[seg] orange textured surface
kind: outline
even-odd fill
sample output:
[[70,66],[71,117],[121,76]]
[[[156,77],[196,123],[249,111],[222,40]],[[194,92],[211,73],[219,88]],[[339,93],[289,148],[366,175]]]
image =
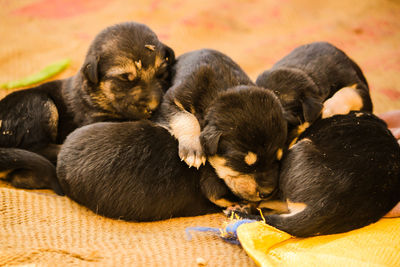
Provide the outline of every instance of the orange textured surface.
[[[0,84],[25,77],[60,59],[71,58],[71,66],[54,79],[69,77],[78,71],[91,41],[100,30],[114,23],[133,20],[147,24],[157,33],[160,39],[174,49],[177,56],[188,51],[201,48],[212,48],[222,51],[231,57],[254,79],[264,70],[268,68],[298,45],[315,41],[328,41],[342,49],[360,65],[369,83],[376,114],[400,108],[400,2],[396,0],[328,0],[324,1],[280,0],[207,0],[199,1],[167,0],[136,1],[120,0],[111,1],[101,0],[0,0]],[[215,237],[205,234],[196,234],[191,242],[184,239],[184,228],[191,226],[221,226],[225,218],[221,215],[213,215],[190,218],[181,218],[150,224],[140,224],[109,220],[95,215],[64,197],[58,197],[48,192],[18,190],[0,183],[0,265],[11,264],[36,264],[42,266],[66,265],[147,266],[196,266],[196,258],[200,257],[206,260],[208,266],[254,266],[253,262],[240,247],[226,243]],[[0,99],[11,91],[0,89]]]

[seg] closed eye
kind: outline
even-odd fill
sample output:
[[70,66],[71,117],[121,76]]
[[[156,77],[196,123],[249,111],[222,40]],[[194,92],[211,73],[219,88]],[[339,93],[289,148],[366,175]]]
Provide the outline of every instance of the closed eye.
[[139,77],[135,77],[132,73],[123,73],[118,76],[118,79],[122,81],[131,83],[132,84],[137,84],[140,80],[140,78]]

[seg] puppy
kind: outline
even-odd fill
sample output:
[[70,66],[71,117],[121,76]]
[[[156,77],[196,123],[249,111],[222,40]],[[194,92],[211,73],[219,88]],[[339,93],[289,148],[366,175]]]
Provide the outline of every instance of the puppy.
[[[160,117],[158,121],[165,126],[178,141],[179,145],[179,156],[190,166],[200,167],[206,160],[206,156],[218,175],[235,195],[245,200],[256,201],[269,196],[273,192],[277,184],[279,160],[282,155],[282,149],[286,139],[287,127],[282,108],[277,97],[270,91],[255,86],[241,68],[227,56],[217,51],[205,49],[187,53],[179,57],[173,69],[172,87],[168,90],[160,107]],[[225,199],[211,199],[219,206],[229,206],[233,204]]]
[[11,182],[14,186],[24,188],[39,188],[50,187],[60,195],[61,191],[55,178],[55,168],[49,161],[55,163],[60,144],[71,131],[80,126],[100,121],[114,121],[147,119],[158,106],[164,91],[169,87],[170,79],[170,68],[174,61],[174,51],[159,41],[153,31],[143,24],[131,22],[115,25],[107,28],[97,35],[89,49],[84,63],[80,71],[73,77],[63,80],[54,81],[40,85],[34,88],[13,92],[0,101],[0,169],[5,179]]
[[[370,113],[358,112],[352,112],[347,115],[338,115],[318,121],[313,124],[301,134],[298,141],[287,153],[283,158],[279,183],[281,205],[279,213],[286,213],[265,216],[266,223],[293,235],[301,237],[339,233],[348,231],[368,225],[377,221],[394,207],[400,201],[400,148],[395,139],[383,121]],[[275,209],[279,200],[261,203],[260,207]],[[286,211],[282,209],[286,205]]]
[[285,111],[289,126],[289,140],[293,140],[304,127],[297,127],[306,123],[305,126],[309,125],[322,116],[324,118],[337,114],[346,114],[352,110],[360,110],[372,112],[373,107],[369,93],[369,89],[368,84],[359,66],[342,51],[330,44],[325,42],[314,42],[297,48],[279,61],[270,69],[259,75],[256,81],[256,85],[273,90],[280,99]]
[[[199,170],[189,167],[178,157],[178,146],[177,142],[166,129],[147,120],[132,122],[105,122],[88,125],[78,129],[71,133],[65,141],[58,156],[57,173],[62,188],[67,196],[97,213],[104,216],[131,221],[151,221],[183,216],[191,216],[220,211],[218,207],[208,200],[206,195],[212,196],[214,190],[221,192],[226,188],[222,181],[213,173],[213,169],[208,164]],[[226,198],[235,197],[227,190]]]

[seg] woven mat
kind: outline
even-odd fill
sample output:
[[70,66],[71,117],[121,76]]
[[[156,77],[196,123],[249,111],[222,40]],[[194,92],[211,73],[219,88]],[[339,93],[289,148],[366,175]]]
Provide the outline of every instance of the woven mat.
[[[400,108],[400,2],[392,0],[309,0],[254,0],[250,1],[214,0],[170,0],[166,1],[126,0],[0,0],[0,83],[21,78],[36,72],[47,65],[64,58],[71,58],[71,66],[55,78],[63,78],[73,75],[79,69],[90,42],[99,31],[109,25],[123,21],[135,20],[149,25],[165,43],[172,47],[178,55],[191,50],[207,47],[217,49],[231,56],[254,79],[262,72],[298,45],[314,41],[326,40],[341,48],[361,66],[369,82],[376,114]],[[252,262],[240,247],[228,244],[208,234],[196,234],[191,242],[185,239],[184,229],[188,226],[221,226],[226,218],[219,214],[189,218],[181,218],[154,223],[130,223],[111,220],[95,215],[64,197],[58,197],[47,191],[27,191],[14,189],[0,183],[0,265],[33,264],[48,266],[62,265],[153,266],[196,266],[196,257],[201,257],[208,261],[208,266],[253,266]],[[0,89],[0,99],[11,91]]]
[[60,197],[47,190],[25,191],[4,187],[0,187],[0,266],[34,264],[40,266],[88,265],[99,266],[197,266],[196,260],[200,257],[205,260],[208,266],[253,266],[252,261],[240,247],[223,241],[217,237],[206,233],[192,233],[192,239],[188,240],[185,233],[185,228],[193,226],[207,226],[220,227],[226,219],[222,214],[215,214],[204,216],[172,219],[153,223],[136,223],[112,220],[97,215],[65,197]]

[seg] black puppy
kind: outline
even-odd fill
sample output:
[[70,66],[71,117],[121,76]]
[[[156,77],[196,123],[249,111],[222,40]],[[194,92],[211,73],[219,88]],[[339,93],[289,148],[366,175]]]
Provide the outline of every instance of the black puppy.
[[[190,166],[200,167],[205,161],[206,157],[220,178],[224,180],[230,190],[242,199],[256,201],[269,196],[274,190],[277,184],[279,159],[282,155],[282,149],[286,140],[287,125],[283,115],[283,111],[278,99],[272,92],[255,86],[241,68],[227,56],[215,50],[204,49],[187,53],[179,57],[173,69],[174,76],[171,87],[166,94],[160,108],[161,117],[160,121],[179,142],[179,156]],[[218,206],[229,206],[233,204],[225,199],[212,199]]]
[[0,169],[7,180],[17,187],[26,188],[39,188],[50,187],[60,194],[60,190],[55,175],[55,168],[49,161],[55,163],[60,144],[71,131],[80,126],[99,121],[110,121],[133,120],[149,118],[151,114],[158,106],[164,91],[169,87],[170,79],[170,67],[174,61],[174,52],[168,47],[159,41],[154,32],[145,25],[131,22],[114,25],[99,33],[89,48],[85,61],[80,71],[73,77],[43,84],[34,88],[13,92],[0,101]]
[[305,122],[307,126],[313,122],[322,115],[323,119],[336,114],[346,114],[351,110],[360,110],[372,112],[372,104],[369,92],[368,84],[359,66],[342,51],[329,43],[323,42],[315,42],[297,48],[279,61],[270,69],[259,75],[256,81],[256,85],[273,90],[279,98],[285,110],[289,125],[289,142],[296,137],[303,127],[296,129]]
[[[95,212],[108,217],[136,221],[150,221],[182,216],[191,216],[220,211],[218,207],[208,200],[206,196],[212,196],[216,190],[220,192],[227,188],[214,172],[211,166],[207,165],[198,170],[188,167],[178,156],[178,143],[165,128],[159,126],[148,120],[134,122],[107,122],[91,124],[78,129],[71,133],[65,141],[58,156],[57,173],[61,185],[66,195]],[[225,198],[235,197],[227,189]]]
[[[400,148],[396,140],[387,128],[383,121],[370,113],[358,112],[352,112],[347,115],[338,115],[318,121],[313,124],[301,134],[297,142],[283,158],[279,183],[281,207],[286,206],[287,211],[279,210],[287,214],[265,216],[266,222],[275,227],[296,236],[303,237],[344,232],[365,226],[378,220],[392,209],[400,201]],[[273,209],[277,208],[277,201],[260,203],[260,207],[267,207]]]

